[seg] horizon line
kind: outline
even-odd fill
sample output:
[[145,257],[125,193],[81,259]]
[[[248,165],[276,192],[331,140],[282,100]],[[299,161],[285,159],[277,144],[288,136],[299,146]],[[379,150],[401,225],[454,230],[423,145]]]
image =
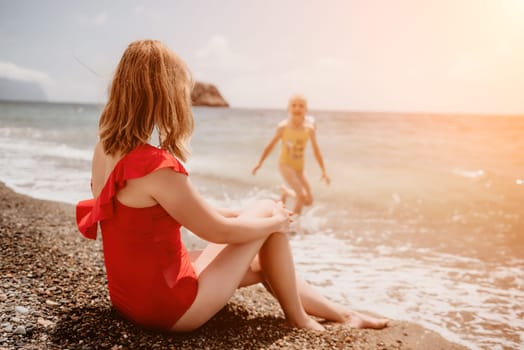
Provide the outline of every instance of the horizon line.
[[[366,114],[387,114],[422,115],[460,116],[483,116],[506,117],[524,117],[524,112],[520,113],[505,113],[483,112],[465,112],[439,111],[395,110],[384,110],[378,109],[374,110],[370,109],[364,109],[312,108],[307,111],[312,113],[316,112],[341,113]],[[57,101],[43,100],[1,99],[0,97],[0,102],[17,103],[36,103],[80,105],[102,106],[107,102],[97,102],[93,101],[89,102],[85,101]],[[285,111],[285,108],[250,106],[240,106],[230,105],[229,107],[213,106],[192,106],[199,108],[235,109],[252,110],[264,110]]]

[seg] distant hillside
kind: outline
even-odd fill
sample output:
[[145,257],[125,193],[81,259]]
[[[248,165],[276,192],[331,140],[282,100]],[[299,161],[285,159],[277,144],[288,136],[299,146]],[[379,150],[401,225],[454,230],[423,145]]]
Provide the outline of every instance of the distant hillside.
[[[25,81],[6,79],[8,78],[0,78],[0,100],[29,101],[48,101],[47,97],[43,89],[38,83]],[[191,98],[194,106],[228,107],[230,106],[218,90],[213,84],[204,83],[200,82],[196,82],[193,90],[191,94]]]
[[0,78],[0,100],[32,101],[47,101],[47,97],[42,87],[38,83],[34,82],[15,80],[4,78]]

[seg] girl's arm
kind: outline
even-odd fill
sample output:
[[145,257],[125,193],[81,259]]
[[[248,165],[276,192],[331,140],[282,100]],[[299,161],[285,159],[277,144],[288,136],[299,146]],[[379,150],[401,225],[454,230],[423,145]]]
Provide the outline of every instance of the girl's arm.
[[275,203],[274,211],[270,217],[258,218],[241,216],[237,217],[225,217],[207,203],[203,199],[191,183],[188,176],[175,172],[167,167],[151,173],[144,178],[143,185],[145,190],[175,219],[182,225],[204,240],[215,243],[243,243],[265,237],[274,232],[286,230],[290,219],[288,211]]
[[313,149],[313,152],[316,159],[322,172],[321,179],[323,179],[329,186],[330,180],[330,179],[326,171],[322,155],[316,139],[316,135],[315,128],[311,128],[310,131],[310,137]]
[[252,174],[255,175],[257,170],[261,167],[263,162],[271,152],[278,141],[282,136],[282,135],[284,128],[280,123],[276,131],[274,136],[273,137],[269,142],[264,149],[262,154],[258,162],[254,167],[252,170]]

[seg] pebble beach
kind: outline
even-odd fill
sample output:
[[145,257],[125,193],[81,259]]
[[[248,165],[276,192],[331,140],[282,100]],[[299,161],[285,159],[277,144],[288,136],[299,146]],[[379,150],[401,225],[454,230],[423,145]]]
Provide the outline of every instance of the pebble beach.
[[74,219],[74,205],[35,199],[14,192],[0,182],[0,248],[2,253],[0,263],[0,350],[13,349],[297,349],[466,349],[461,346],[447,341],[436,333],[415,324],[392,320],[387,328],[381,331],[349,329],[336,324],[327,323],[325,332],[320,333],[286,327],[282,312],[272,297],[260,285],[238,290],[228,305],[198,331],[185,334],[166,334],[143,329],[122,318],[111,306],[108,296],[100,240],[95,242],[86,240],[78,233]]

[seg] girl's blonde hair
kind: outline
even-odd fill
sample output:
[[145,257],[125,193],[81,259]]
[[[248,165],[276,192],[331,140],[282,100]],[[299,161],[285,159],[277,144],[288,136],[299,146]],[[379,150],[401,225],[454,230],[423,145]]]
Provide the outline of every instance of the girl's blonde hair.
[[112,155],[128,153],[139,145],[148,143],[156,125],[158,129],[160,146],[184,161],[189,154],[188,143],[194,127],[194,123],[191,107],[191,90],[194,86],[190,71],[184,61],[162,43],[155,40],[140,40],[130,43],[120,61],[110,87],[109,98],[101,115],[99,123],[99,136],[106,154]]
[[288,108],[293,102],[298,101],[299,101],[303,102],[307,109],[307,99],[304,94],[296,93],[289,98],[288,103]]

